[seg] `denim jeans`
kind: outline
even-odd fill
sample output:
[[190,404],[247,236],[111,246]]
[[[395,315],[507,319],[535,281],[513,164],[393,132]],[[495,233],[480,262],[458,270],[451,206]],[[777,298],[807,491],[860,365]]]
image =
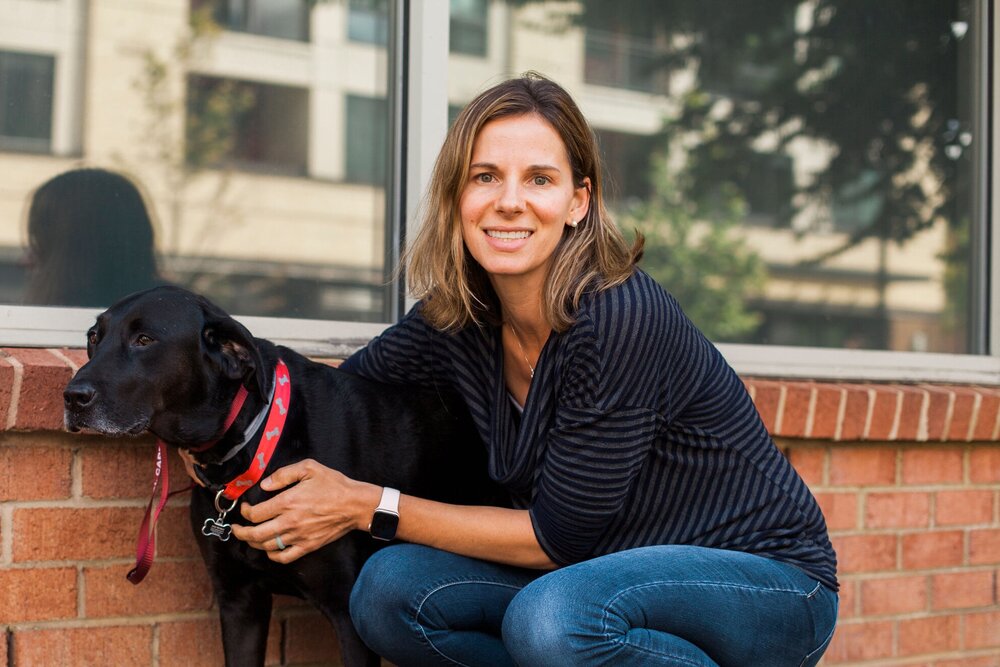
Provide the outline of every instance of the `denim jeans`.
[[611,665],[677,665],[733,667],[806,666],[816,664],[831,639],[838,609],[838,595],[792,565],[745,553],[688,546],[652,546],[615,553],[546,573],[484,562],[417,545],[400,544],[383,549],[367,562],[351,594],[350,612],[361,637],[373,650],[397,665],[520,665],[525,667]]

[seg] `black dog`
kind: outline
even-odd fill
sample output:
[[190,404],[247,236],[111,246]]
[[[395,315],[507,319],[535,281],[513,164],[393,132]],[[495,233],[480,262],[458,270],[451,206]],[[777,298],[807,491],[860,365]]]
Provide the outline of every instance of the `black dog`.
[[[190,506],[193,529],[211,577],[220,612],[227,666],[263,665],[273,592],[309,599],[332,623],[338,633],[344,665],[378,665],[378,658],[365,647],[354,630],[347,610],[350,591],[364,560],[380,546],[367,534],[355,532],[286,566],[234,539],[223,540],[209,532],[215,517],[217,491],[253,466],[266,423],[262,423],[239,450],[247,429],[268,411],[280,358],[288,367],[291,391],[284,430],[263,475],[308,457],[352,477],[423,497],[461,504],[495,503],[500,497],[486,475],[486,452],[464,407],[452,395],[381,385],[311,361],[289,349],[252,336],[242,325],[204,298],[176,287],[158,287],[123,298],[100,316],[88,334],[88,360],[65,389],[65,419],[68,430],[92,429],[108,435],[134,435],[148,431],[170,445],[194,449],[210,445],[195,455],[208,488],[196,489]],[[227,431],[227,415],[241,386],[246,389],[246,402]],[[255,504],[270,496],[254,485],[239,498]],[[225,521],[242,522],[238,507],[232,508]]]

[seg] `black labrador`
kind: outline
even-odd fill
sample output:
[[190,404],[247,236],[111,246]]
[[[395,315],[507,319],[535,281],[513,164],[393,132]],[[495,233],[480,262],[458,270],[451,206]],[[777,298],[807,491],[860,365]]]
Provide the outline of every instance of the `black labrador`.
[[[377,665],[380,660],[363,645],[348,614],[349,593],[364,562],[381,544],[358,530],[286,566],[272,562],[263,552],[209,530],[218,516],[216,493],[254,465],[265,426],[260,415],[270,414],[279,358],[287,366],[291,389],[282,434],[263,475],[308,457],[354,478],[399,489],[405,493],[457,504],[494,504],[503,497],[487,476],[486,452],[463,405],[448,393],[382,385],[312,361],[287,348],[253,337],[247,329],[205,298],[176,287],[159,287],[127,296],[100,315],[87,336],[88,361],[65,388],[65,421],[68,431],[87,429],[110,435],[135,435],[148,431],[171,446],[199,449],[200,474],[209,487],[196,489],[190,507],[194,533],[209,572],[219,606],[226,663],[232,666],[263,665],[273,592],[309,599],[331,622],[338,633],[344,665]],[[242,385],[246,399],[230,428],[226,429],[227,416]],[[271,495],[253,485],[239,500],[257,504]],[[238,507],[233,507],[225,521],[243,523]]]

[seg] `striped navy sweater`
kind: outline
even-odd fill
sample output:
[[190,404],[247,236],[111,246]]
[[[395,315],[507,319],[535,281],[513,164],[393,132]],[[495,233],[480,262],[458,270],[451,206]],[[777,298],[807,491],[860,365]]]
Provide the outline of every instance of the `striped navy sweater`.
[[740,379],[718,351],[684,315],[677,302],[646,274],[638,270],[623,285],[585,296],[569,331],[551,334],[539,358],[522,414],[511,403],[503,378],[500,328],[470,326],[454,334],[437,331],[420,316],[420,305],[340,366],[345,370],[390,383],[453,387],[464,397],[489,452],[489,474],[510,491],[515,507],[528,509],[541,547],[555,563],[566,564],[634,547],[662,544],[685,544],[744,551],[794,564],[836,591],[836,560],[821,511],[807,487],[770,438]]

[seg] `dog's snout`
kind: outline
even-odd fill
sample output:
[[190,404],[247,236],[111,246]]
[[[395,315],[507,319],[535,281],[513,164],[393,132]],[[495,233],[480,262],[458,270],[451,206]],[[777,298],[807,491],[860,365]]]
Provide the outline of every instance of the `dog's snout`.
[[86,407],[93,402],[97,395],[96,387],[90,382],[86,381],[73,381],[64,391],[64,404],[67,409],[77,409]]

